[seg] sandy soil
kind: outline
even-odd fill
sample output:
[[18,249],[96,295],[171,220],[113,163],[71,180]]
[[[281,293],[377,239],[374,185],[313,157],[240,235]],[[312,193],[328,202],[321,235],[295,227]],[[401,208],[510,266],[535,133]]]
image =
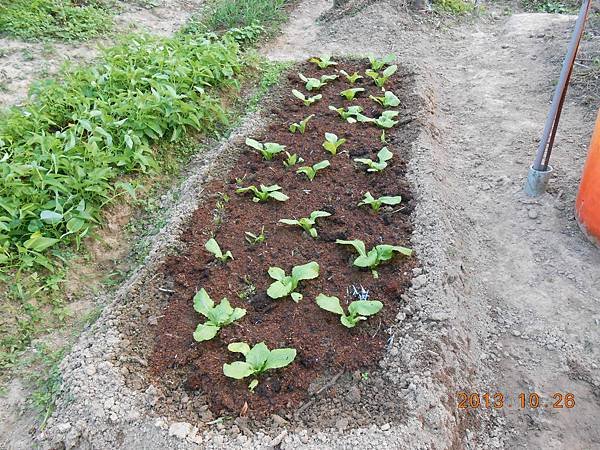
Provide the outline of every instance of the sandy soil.
[[[319,25],[315,20],[331,6],[326,0],[310,1],[301,2],[282,35],[263,50],[273,59],[302,59],[317,52],[343,55],[395,53],[403,64],[413,64],[422,78],[422,94],[430,100],[423,124],[428,132],[412,148],[411,177],[420,202],[415,212],[414,244],[425,257],[423,273],[416,277],[408,299],[414,306],[398,319],[398,340],[382,363],[382,386],[398,387],[398,401],[408,406],[404,423],[379,423],[349,431],[353,425],[319,429],[279,423],[271,429],[245,432],[241,423],[235,433],[221,423],[200,435],[190,431],[195,424],[174,423],[169,418],[140,416],[136,409],[141,400],[128,390],[114,390],[115,370],[100,354],[118,352],[120,335],[111,328],[119,306],[146,289],[144,274],[124,287],[93,330],[85,334],[63,366],[67,391],[78,400],[73,403],[63,396],[46,432],[37,439],[43,448],[62,441],[67,448],[98,448],[99,443],[120,448],[240,448],[514,448],[588,449],[600,447],[600,375],[598,341],[600,337],[600,251],[582,236],[573,217],[574,199],[596,112],[572,97],[567,100],[552,160],[556,173],[545,196],[531,200],[520,192],[541,131],[560,66],[556,64],[565,49],[574,17],[533,13],[490,17],[442,30],[409,18],[391,3],[377,2],[350,17]],[[506,394],[506,408],[464,412],[457,408],[457,391]],[[543,404],[551,404],[554,392],[575,394],[576,406],[571,409],[542,408],[521,410],[515,406],[519,393],[539,393]],[[188,215],[199,200],[198,182],[205,179],[205,167],[186,183],[190,194],[182,200]],[[144,402],[158,401],[159,396],[149,387]],[[8,448],[26,448],[15,443],[23,439],[22,433],[9,442]],[[176,208],[178,227],[186,215]],[[155,255],[172,245],[168,240]],[[249,120],[246,131],[257,124]]]

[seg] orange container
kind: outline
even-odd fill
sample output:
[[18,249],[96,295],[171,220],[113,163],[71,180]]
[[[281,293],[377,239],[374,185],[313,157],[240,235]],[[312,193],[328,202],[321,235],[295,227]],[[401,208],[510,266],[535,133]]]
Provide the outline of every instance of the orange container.
[[589,154],[585,165],[579,190],[576,202],[576,214],[579,224],[582,229],[596,244],[600,245],[600,112],[599,110],[589,150]]

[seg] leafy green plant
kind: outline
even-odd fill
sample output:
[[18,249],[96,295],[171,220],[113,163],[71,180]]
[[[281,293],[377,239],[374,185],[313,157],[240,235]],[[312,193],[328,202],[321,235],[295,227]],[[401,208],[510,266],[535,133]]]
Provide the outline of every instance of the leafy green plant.
[[338,136],[332,133],[325,133],[325,140],[322,145],[328,152],[335,156],[337,153],[340,146],[346,142],[346,138],[338,138]]
[[357,80],[361,79],[365,78],[359,74],[357,73],[359,72],[355,72],[351,75],[346,72],[347,71],[341,70],[339,72],[346,77],[347,81],[348,81],[352,84],[354,84]]
[[279,24],[284,22],[287,15],[285,11],[286,0],[220,0],[220,1],[208,3],[207,12],[202,14],[201,24],[203,29],[210,30],[227,30],[236,27],[247,27],[256,24],[260,24],[264,25],[271,30],[276,30]]
[[87,40],[108,33],[113,27],[112,14],[106,3],[93,0],[85,2],[73,0],[11,0],[9,1],[0,1],[0,34],[5,34],[22,39],[29,40],[55,39],[68,41],[77,40]]
[[401,203],[401,196],[382,196],[376,199],[369,193],[371,192],[366,192],[362,200],[358,204],[358,206],[367,205],[371,206],[372,210],[378,212],[383,205],[397,205]]
[[320,69],[324,69],[333,66],[337,65],[338,63],[332,60],[330,56],[324,56],[320,58],[316,57],[314,57],[309,59],[309,62],[315,63]]
[[201,133],[215,133],[228,122],[227,114],[215,96],[218,90],[228,88],[234,93],[243,61],[238,45],[232,41],[209,40],[195,36],[178,36],[174,38],[157,38],[146,35],[124,37],[118,44],[103,51],[97,64],[65,67],[58,78],[34,85],[29,103],[0,113],[0,156],[0,191],[0,265],[25,269],[40,265],[50,269],[54,264],[48,256],[59,254],[58,244],[74,242],[77,246],[101,222],[103,207],[124,195],[135,196],[134,174],[161,172],[171,156],[156,145],[181,141],[191,129]]
[[388,161],[392,159],[393,155],[388,149],[387,147],[383,147],[377,154],[378,161],[374,161],[370,159],[364,158],[355,158],[354,161],[361,163],[367,166],[367,172],[379,172],[385,169],[388,165]]
[[322,94],[318,94],[313,96],[308,97],[299,91],[294,89],[293,91],[292,89],[292,94],[303,102],[305,106],[309,106],[318,101],[322,99]]
[[304,159],[300,157],[296,154],[291,154],[288,152],[286,152],[286,158],[283,162],[283,163],[286,168],[290,168],[296,165],[296,164],[304,162]]
[[338,108],[334,106],[330,105],[328,110],[336,111],[340,117],[350,123],[357,123],[357,117],[362,116],[363,107],[356,105],[351,106],[346,109],[342,107]]
[[368,97],[381,105],[385,107],[395,107],[399,105],[400,101],[394,93],[390,91],[385,91],[384,96],[375,96],[371,95]]
[[371,70],[378,71],[384,67],[384,66],[389,65],[394,61],[395,57],[393,54],[389,54],[380,59],[373,57],[369,57],[369,61],[371,66]]
[[397,111],[384,111],[379,118],[375,119],[370,119],[370,121],[379,127],[387,129],[391,128],[399,122],[392,119],[398,116],[399,112]]
[[365,72],[366,75],[373,79],[376,85],[377,86],[383,88],[391,76],[397,71],[397,65],[393,65],[386,68],[381,74],[375,70],[367,69]]
[[376,269],[381,262],[387,261],[392,259],[394,255],[394,252],[399,253],[405,256],[411,256],[413,251],[410,249],[405,247],[386,244],[377,245],[367,252],[364,242],[360,240],[341,240],[337,239],[335,243],[340,244],[353,246],[359,255],[354,261],[352,265],[362,268],[369,268],[373,274],[374,278],[378,278],[378,273]]
[[286,275],[284,270],[278,267],[269,267],[268,274],[276,281],[271,284],[267,291],[267,295],[274,299],[284,298],[289,295],[297,304],[303,297],[301,293],[295,292],[300,281],[314,279],[318,277],[319,273],[319,266],[317,262],[310,262],[300,266],[296,266],[292,268],[291,275]]
[[245,232],[245,238],[247,242],[251,245],[256,245],[265,242],[266,238],[265,234],[264,233],[264,225],[261,229],[260,233],[257,235],[251,232]]
[[[475,8],[475,4],[467,0],[435,0],[433,3],[435,8],[444,11],[454,14],[460,15],[472,12]],[[567,13],[569,9],[560,3],[556,3],[546,0],[542,0],[543,4],[548,5],[548,8],[541,8],[537,11],[543,12],[556,13]]]
[[277,185],[266,186],[261,184],[259,189],[254,185],[237,189],[235,193],[242,194],[249,192],[253,193],[253,202],[257,203],[260,202],[265,202],[271,199],[279,201],[286,201],[290,198],[282,192],[279,191],[283,188]]
[[275,155],[281,152],[285,149],[285,146],[277,143],[268,142],[263,144],[251,138],[247,138],[245,142],[250,147],[255,149],[262,155],[264,159],[268,161],[272,160]]
[[295,173],[300,173],[305,174],[307,178],[311,181],[313,181],[318,171],[331,166],[329,160],[324,160],[311,166],[304,166],[299,168]]
[[308,122],[314,117],[314,114],[311,114],[302,120],[298,123],[292,123],[289,127],[289,131],[293,133],[299,132],[304,135]]
[[331,214],[327,212],[323,211],[312,211],[309,217],[303,218],[297,220],[293,219],[280,219],[279,222],[289,225],[299,226],[307,232],[311,237],[316,238],[319,236],[315,227],[317,218],[326,217],[330,216]]
[[328,81],[335,80],[339,75],[322,75],[319,79],[315,78],[306,78],[303,74],[299,73],[299,77],[305,84],[306,90],[311,91],[314,89],[318,90],[319,89],[326,85]]
[[367,319],[367,317],[377,314],[383,307],[383,303],[376,300],[372,301],[368,300],[359,300],[351,302],[348,306],[348,314],[345,313],[341,305],[338,297],[319,294],[316,298],[316,302],[320,308],[338,315],[340,315],[340,320],[343,325],[348,328],[354,328],[359,322]]
[[353,100],[358,93],[363,92],[366,90],[363,88],[351,88],[340,92],[340,95],[344,97],[348,100]]
[[212,254],[222,263],[226,263],[228,259],[234,259],[232,254],[229,250],[223,253],[218,243],[214,238],[210,238],[205,244],[205,249]]
[[193,334],[194,340],[201,342],[214,338],[222,327],[226,326],[245,316],[247,310],[240,308],[233,308],[230,304],[227,298],[223,298],[217,307],[214,302],[203,287],[193,298],[194,304],[194,309],[199,313],[207,318],[206,322],[198,325]]
[[[228,344],[228,351],[236,353],[240,353],[245,357],[245,361],[236,361],[230,364],[223,364],[223,372],[225,376],[238,380],[252,376],[257,376],[267,371],[285,367],[292,363],[296,356],[296,350],[292,348],[284,348],[269,350],[264,342],[258,343],[251,348],[248,344],[241,342]],[[258,384],[258,380],[256,378],[249,383],[249,389],[252,393]]]

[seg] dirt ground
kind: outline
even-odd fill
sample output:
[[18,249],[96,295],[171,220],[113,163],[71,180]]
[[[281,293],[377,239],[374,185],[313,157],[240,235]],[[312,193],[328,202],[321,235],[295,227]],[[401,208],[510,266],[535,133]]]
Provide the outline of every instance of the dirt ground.
[[[320,423],[273,417],[273,427],[257,429],[242,421],[204,425],[175,422],[169,418],[143,415],[161,396],[150,386],[143,397],[114,386],[120,375],[108,358],[134,358],[117,354],[123,338],[113,327],[124,304],[140,296],[151,277],[142,270],[123,288],[94,328],[85,334],[63,365],[66,390],[46,431],[34,439],[43,448],[52,448],[58,441],[67,448],[346,448],[501,448],[588,449],[600,447],[600,350],[600,251],[581,235],[573,215],[574,199],[596,112],[576,96],[567,98],[553,157],[555,175],[545,196],[531,200],[522,194],[522,185],[539,138],[574,18],[570,16],[523,13],[505,16],[492,13],[466,23],[436,26],[410,17],[395,2],[376,2],[349,16],[320,24],[316,20],[332,5],[326,0],[301,1],[281,35],[262,51],[273,59],[300,60],[315,54],[353,55],[394,53],[403,64],[413,66],[421,78],[419,91],[430,107],[422,113],[423,134],[412,147],[409,174],[418,202],[414,215],[413,245],[423,256],[423,271],[416,273],[407,301],[411,305],[398,315],[394,343],[389,350],[373,383],[382,390],[397,389],[396,403],[405,415],[404,420],[389,424],[378,419],[369,426],[353,427],[350,415]],[[505,408],[465,411],[458,408],[459,392],[505,394]],[[205,167],[185,183],[191,194],[184,196],[168,231],[178,230],[200,197],[197,184],[207,178]],[[574,394],[575,408],[518,408],[518,394],[539,393],[543,405],[552,405],[554,393]],[[11,433],[8,448],[28,448],[26,415],[11,418],[19,434]],[[259,123],[251,118],[231,139],[239,139]],[[360,381],[340,380],[349,391],[360,397]],[[173,242],[163,236],[166,242],[156,246],[155,257]],[[205,156],[207,160],[227,149],[228,143]],[[215,420],[207,413],[206,424]]]

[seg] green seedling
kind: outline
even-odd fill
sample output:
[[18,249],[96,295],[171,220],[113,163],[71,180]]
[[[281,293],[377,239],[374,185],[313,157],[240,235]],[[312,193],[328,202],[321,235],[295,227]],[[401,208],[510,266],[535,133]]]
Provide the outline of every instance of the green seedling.
[[400,101],[394,93],[390,91],[385,91],[384,96],[377,97],[372,95],[368,97],[381,105],[381,106],[388,107],[395,107],[399,105]]
[[366,90],[363,88],[351,88],[340,92],[340,95],[344,97],[348,100],[353,100],[358,93],[360,92],[364,92]]
[[375,71],[379,71],[381,69],[385,66],[390,64],[394,61],[395,57],[395,55],[391,54],[389,54],[382,58],[383,59],[378,59],[374,57],[369,57],[369,61],[371,66],[371,69]]
[[380,138],[380,142],[384,144],[386,144],[388,143],[386,139],[386,134],[385,129],[383,129]]
[[375,119],[370,119],[369,121],[375,124],[381,128],[387,129],[391,128],[399,122],[392,119],[400,113],[397,111],[384,111],[379,118]]
[[261,184],[260,189],[253,185],[246,187],[237,189],[235,193],[242,194],[249,192],[253,193],[253,202],[257,203],[260,202],[265,202],[271,199],[279,201],[286,201],[290,198],[282,192],[279,191],[283,188],[277,185],[266,186]]
[[205,249],[212,254],[222,263],[226,263],[228,259],[234,259],[232,254],[229,250],[223,253],[219,245],[215,239],[211,237],[205,244]]
[[315,88],[317,90],[326,85],[328,81],[335,80],[339,75],[321,75],[320,79],[312,78],[306,78],[303,74],[299,73],[298,75],[302,81],[306,83],[305,86],[306,90],[311,91]]
[[356,123],[359,116],[366,117],[361,114],[363,110],[363,108],[357,105],[351,106],[346,109],[342,108],[344,107],[337,108],[334,106],[330,105],[328,110],[336,111],[340,117],[350,123]]
[[294,166],[299,163],[304,162],[304,159],[300,157],[296,154],[291,154],[288,152],[286,152],[286,156],[287,156],[283,163],[286,168],[290,168]]
[[[228,344],[228,351],[236,353],[240,353],[245,356],[245,361],[236,361],[230,364],[223,364],[223,372],[225,376],[238,380],[252,376],[257,376],[267,371],[285,367],[294,361],[296,354],[296,350],[292,348],[284,348],[269,350],[264,342],[259,343],[250,348],[248,344],[241,342]],[[249,384],[249,390],[253,393],[259,381],[255,378]]]
[[383,196],[376,199],[369,193],[371,192],[366,192],[362,200],[358,204],[358,206],[366,205],[370,205],[373,211],[378,212],[382,205],[397,205],[401,203],[401,196]]
[[348,314],[345,313],[341,305],[338,297],[319,294],[316,298],[316,302],[321,309],[340,315],[340,320],[343,325],[348,328],[353,328],[361,321],[367,320],[367,317],[377,314],[383,307],[383,303],[376,300],[372,301],[368,300],[359,300],[351,302],[348,307]]
[[264,159],[269,161],[272,160],[275,155],[281,152],[285,149],[285,146],[277,143],[273,143],[269,142],[263,144],[251,138],[246,138],[245,144],[255,149],[262,155]]
[[355,72],[351,75],[349,75],[346,71],[342,70],[340,70],[340,74],[344,75],[348,81],[352,84],[353,84],[359,79],[363,79],[364,77],[359,74],[357,73],[359,72]]
[[206,322],[198,325],[193,334],[194,340],[201,342],[214,338],[220,329],[245,316],[247,310],[240,308],[233,308],[226,297],[222,299],[219,305],[215,306],[214,302],[209,296],[203,287],[193,298],[195,310],[207,318]]
[[322,94],[318,94],[310,97],[306,97],[304,94],[299,91],[294,89],[293,91],[292,89],[292,94],[303,102],[305,106],[309,106],[318,101],[322,99]]
[[397,71],[397,65],[393,65],[386,68],[381,74],[375,70],[367,69],[365,72],[366,75],[373,79],[377,87],[383,88],[387,82],[390,77]]
[[314,117],[313,113],[302,120],[298,123],[292,123],[289,127],[289,131],[293,133],[299,132],[303,135],[306,130],[306,129],[308,122]]
[[251,245],[256,245],[265,242],[266,238],[266,237],[264,233],[264,225],[261,229],[260,234],[257,235],[251,232],[245,232],[245,238],[247,242]]
[[346,139],[342,138],[338,138],[336,134],[330,133],[325,133],[325,140],[322,145],[328,152],[335,156],[337,154],[339,147],[345,143]]
[[374,161],[370,159],[364,158],[355,158],[354,161],[361,163],[367,166],[367,172],[379,172],[385,169],[388,165],[387,161],[391,160],[393,156],[392,152],[389,151],[387,147],[383,147],[377,154],[378,160]]
[[300,266],[296,266],[292,268],[291,276],[286,275],[284,270],[278,267],[269,267],[268,274],[275,280],[269,287],[266,294],[273,299],[283,298],[289,295],[297,304],[303,297],[301,293],[295,292],[300,281],[314,279],[318,277],[319,273],[319,266],[317,262],[310,262]]
[[301,173],[305,174],[307,178],[311,181],[313,181],[318,171],[331,166],[329,160],[324,160],[311,166],[304,166],[299,168],[295,173]]
[[345,245],[352,245],[359,255],[354,261],[352,265],[362,268],[370,268],[374,278],[378,278],[378,273],[376,269],[381,262],[387,261],[392,259],[395,251],[405,256],[411,256],[413,251],[410,249],[405,247],[386,244],[377,245],[367,252],[364,242],[360,240],[341,240],[337,239],[335,243]]
[[290,219],[280,219],[279,222],[289,225],[294,225],[299,226],[305,230],[311,237],[316,238],[319,236],[315,227],[316,223],[316,219],[322,217],[327,217],[331,215],[330,213],[323,211],[312,211],[309,217],[298,219],[300,220]]
[[320,69],[324,69],[333,66],[337,65],[338,63],[332,60],[330,56],[325,56],[320,58],[316,57],[311,58],[310,57],[309,62],[315,63]]

